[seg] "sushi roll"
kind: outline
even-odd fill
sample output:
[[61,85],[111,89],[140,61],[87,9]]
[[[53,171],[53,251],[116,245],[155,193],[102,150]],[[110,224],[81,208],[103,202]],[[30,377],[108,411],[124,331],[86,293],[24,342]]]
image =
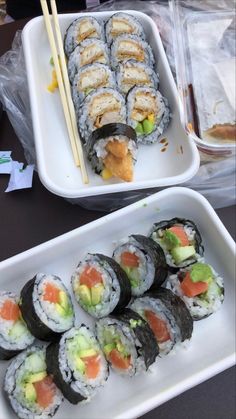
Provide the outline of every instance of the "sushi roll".
[[96,392],[97,388],[105,384],[108,377],[108,369],[106,360],[96,338],[84,324],[79,327],[75,327],[63,334],[59,342],[52,343],[47,347],[46,356],[47,372],[53,376],[54,381],[63,394],[72,404],[76,404],[81,401],[91,399]]
[[0,291],[0,360],[6,360],[11,358],[26,348],[34,342],[34,338],[29,331],[25,323],[22,318],[21,313],[19,306],[19,298],[15,293],[9,292]]
[[109,65],[109,54],[107,45],[102,41],[98,39],[94,38],[89,38],[79,44],[69,56],[68,65],[68,72],[69,78],[72,83],[75,75],[79,69],[87,65],[90,65],[95,63],[99,63]]
[[72,277],[72,286],[76,300],[85,311],[94,317],[98,318],[106,316],[110,313],[120,311],[126,306],[127,306],[131,298],[131,290],[130,283],[124,271],[120,267],[112,258],[99,254],[88,254],[82,262],[81,261]]
[[220,308],[224,300],[224,285],[223,280],[212,267],[208,264],[200,262],[196,262],[196,263],[179,271],[178,273],[169,277],[166,286],[170,289],[182,299],[190,311],[193,320],[200,320],[209,316]]
[[107,124],[97,130],[93,131],[86,145],[86,149],[89,161],[90,161],[93,169],[96,173],[101,175],[104,180],[110,179],[112,177],[117,177],[124,181],[133,181],[133,167],[136,161],[137,149],[137,139],[135,130],[131,127],[125,124],[117,123],[110,123],[112,124]]
[[139,62],[142,62],[150,66],[154,66],[154,58],[152,50],[149,44],[136,35],[128,35],[124,34],[118,36],[114,41],[111,46],[111,65],[114,70],[117,67],[119,63],[131,59],[133,59]]
[[4,383],[4,389],[12,408],[18,417],[24,419],[31,419],[36,418],[45,419],[53,416],[58,409],[63,399],[60,391],[56,386],[51,376],[47,373],[46,368],[45,355],[46,351],[46,347],[33,346],[18,355],[10,364],[6,372]]
[[125,101],[122,95],[115,90],[111,88],[98,88],[95,92],[91,92],[85,99],[82,103],[79,110],[78,114],[78,123],[83,140],[86,142],[90,136],[93,131],[107,124],[112,123],[126,123],[126,108]]
[[132,310],[127,308],[120,314],[116,316],[112,315],[108,317],[101,319],[96,322],[96,331],[98,339],[103,350],[107,360],[114,371],[122,375],[133,376],[139,373],[143,370],[147,370],[154,363],[159,352],[158,345],[154,335],[147,322],[144,321],[137,313]]
[[168,271],[164,253],[161,247],[155,243],[152,239],[141,235],[132,235],[114,250],[113,257],[126,272],[131,284],[131,292],[133,296],[139,296],[151,288],[154,289],[159,287],[166,279]]
[[141,86],[150,87],[157,89],[158,87],[159,78],[156,72],[150,67],[143,63],[138,62],[134,60],[129,60],[119,64],[118,69],[116,74],[117,82],[118,87],[120,92],[126,95],[131,88],[137,85]]
[[72,95],[74,104],[76,109],[79,109],[79,105],[89,93],[99,88],[106,87],[116,88],[116,82],[115,77],[113,73],[108,66],[100,63],[96,63],[91,65],[86,66],[79,70],[78,71],[74,78],[72,88]]
[[92,38],[96,38],[104,41],[104,32],[103,27],[94,17],[88,16],[83,16],[75,19],[67,29],[64,40],[64,48],[67,58],[72,53],[76,46],[83,42],[85,39]]
[[165,254],[167,262],[170,272],[175,272],[179,269],[189,265],[195,262],[203,256],[204,250],[200,233],[196,225],[190,220],[179,218],[174,218],[170,220],[164,220],[153,225],[150,236],[161,246]]
[[106,37],[108,44],[111,44],[117,36],[124,34],[128,34],[129,35],[131,34],[136,35],[145,40],[145,36],[143,28],[141,24],[138,20],[138,19],[131,15],[123,12],[118,12],[111,16],[107,22],[105,28]]
[[48,341],[52,340],[59,339],[61,334],[72,327],[74,323],[74,311],[69,293],[59,277],[52,275],[42,273],[38,273],[35,277],[26,283],[21,292],[20,301],[20,309],[24,320],[28,328],[33,335],[39,339]]
[[130,90],[127,97],[127,123],[136,130],[138,142],[145,144],[150,144],[155,143],[167,127],[170,119],[170,112],[168,106],[167,99],[162,96],[160,92],[152,88],[146,87],[141,87],[137,86]]
[[160,356],[168,354],[173,349],[175,345],[190,339],[192,335],[193,327],[193,321],[191,315],[184,302],[170,290],[160,287],[159,289],[152,292],[146,293],[141,297],[134,300],[130,306],[132,310],[136,312],[147,321],[155,336],[159,346]]

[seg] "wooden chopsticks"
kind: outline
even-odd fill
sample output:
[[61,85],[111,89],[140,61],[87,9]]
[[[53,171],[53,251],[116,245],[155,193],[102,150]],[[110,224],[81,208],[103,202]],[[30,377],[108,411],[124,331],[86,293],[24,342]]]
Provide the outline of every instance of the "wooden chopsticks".
[[82,147],[78,131],[74,106],[72,100],[70,87],[62,40],[57,11],[56,2],[55,0],[50,0],[57,43],[54,38],[54,34],[50,18],[47,2],[46,0],[40,0],[49,42],[51,50],[56,73],[60,95],[67,127],[72,150],[73,155],[76,166],[80,166],[83,182],[88,184],[88,177],[84,160]]

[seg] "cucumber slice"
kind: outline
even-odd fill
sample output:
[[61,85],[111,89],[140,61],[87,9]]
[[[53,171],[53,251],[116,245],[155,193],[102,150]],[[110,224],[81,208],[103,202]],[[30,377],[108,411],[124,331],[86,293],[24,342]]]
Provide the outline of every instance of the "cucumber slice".
[[18,339],[23,335],[27,333],[27,331],[26,327],[22,321],[17,321],[13,326],[9,332],[9,335],[13,338],[17,340]]
[[171,254],[174,260],[177,265],[195,255],[196,253],[194,246],[185,246],[181,247],[182,246],[172,249]]

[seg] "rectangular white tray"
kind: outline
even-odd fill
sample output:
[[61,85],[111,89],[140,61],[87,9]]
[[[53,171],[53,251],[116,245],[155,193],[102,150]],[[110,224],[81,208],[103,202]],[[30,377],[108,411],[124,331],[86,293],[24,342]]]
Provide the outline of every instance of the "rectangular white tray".
[[[138,18],[143,25],[148,41],[153,49],[157,65],[157,70],[160,75],[160,90],[168,99],[173,118],[168,128],[161,138],[167,137],[169,144],[166,151],[161,153],[162,144],[139,147],[138,160],[135,166],[134,181],[127,183],[116,180],[103,181],[101,177],[93,173],[89,163],[87,163],[88,172],[90,181],[88,185],[83,184],[80,171],[75,165],[73,159],[58,90],[53,95],[47,91],[47,86],[50,82],[52,69],[49,63],[51,55],[43,19],[39,17],[32,20],[26,25],[23,31],[23,42],[27,73],[38,168],[40,178],[45,187],[55,194],[68,198],[76,198],[116,192],[172,185],[182,183],[193,177],[199,168],[199,155],[193,140],[188,137],[181,124],[179,113],[179,97],[157,28],[152,19],[143,13],[133,11],[127,11]],[[73,14],[59,15],[60,26],[63,37],[67,27],[79,15]],[[90,14],[100,20],[109,18],[114,12],[99,12]],[[82,16],[86,14],[78,14]]]
[[[74,406],[65,401],[56,415],[56,419],[75,419],[79,418],[88,419],[124,419],[133,418],[141,415],[186,390],[211,377],[234,364],[235,360],[235,290],[234,271],[235,243],[206,199],[199,194],[189,189],[176,187],[167,189],[104,217],[2,262],[0,266],[0,289],[18,292],[27,281],[40,271],[55,274],[61,277],[70,290],[70,277],[76,266],[86,252],[99,252],[111,256],[116,241],[132,233],[148,234],[153,223],[159,220],[178,216],[192,219],[199,227],[205,247],[205,258],[225,280],[225,300],[220,310],[208,318],[194,323],[193,335],[188,348],[180,349],[174,354],[158,360],[151,370],[133,378],[123,378],[111,372],[107,383],[89,404]],[[1,391],[0,396],[0,406],[1,418],[10,419],[13,415]],[[78,325],[81,321],[91,326],[93,322],[75,303]],[[0,366],[0,382],[2,387],[4,375],[9,362],[1,361]]]

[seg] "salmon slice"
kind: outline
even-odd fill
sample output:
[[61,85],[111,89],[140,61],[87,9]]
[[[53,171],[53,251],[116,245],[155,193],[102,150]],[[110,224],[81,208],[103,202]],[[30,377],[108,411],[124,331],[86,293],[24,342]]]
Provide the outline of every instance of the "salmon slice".
[[20,310],[18,304],[17,304],[11,300],[5,300],[1,308],[0,309],[0,315],[4,320],[17,321],[20,315]]
[[188,297],[194,297],[207,291],[208,289],[208,283],[203,281],[193,282],[191,279],[190,272],[187,272],[183,280],[180,285],[182,292]]
[[94,379],[98,376],[100,369],[100,357],[97,353],[96,355],[85,357],[80,358],[82,359],[82,360],[85,364],[85,374],[88,379]]
[[139,265],[139,260],[138,256],[134,253],[128,252],[123,252],[121,255],[121,261],[122,265],[124,265],[128,267],[138,267]]
[[145,310],[145,316],[147,320],[149,325],[153,332],[156,338],[159,343],[162,343],[170,339],[170,335],[166,324],[162,319],[158,318],[154,312],[147,310]]
[[58,303],[59,301],[59,297],[60,289],[55,286],[51,283],[46,283],[44,290],[43,299],[52,303]]
[[183,227],[181,226],[174,226],[168,229],[170,231],[178,237],[181,242],[181,246],[188,246],[189,244],[189,240],[187,235]]
[[80,276],[80,285],[85,285],[89,288],[91,288],[100,283],[103,284],[102,276],[100,272],[99,272],[93,267],[87,266]]
[[37,396],[37,402],[42,408],[46,408],[47,407],[51,404],[56,393],[56,386],[50,376],[46,376],[45,378],[41,380],[34,383],[33,383]]
[[128,369],[131,364],[131,356],[128,356],[124,357],[117,349],[113,349],[109,354],[108,359],[109,357],[109,360],[114,367],[118,369],[124,370]]

